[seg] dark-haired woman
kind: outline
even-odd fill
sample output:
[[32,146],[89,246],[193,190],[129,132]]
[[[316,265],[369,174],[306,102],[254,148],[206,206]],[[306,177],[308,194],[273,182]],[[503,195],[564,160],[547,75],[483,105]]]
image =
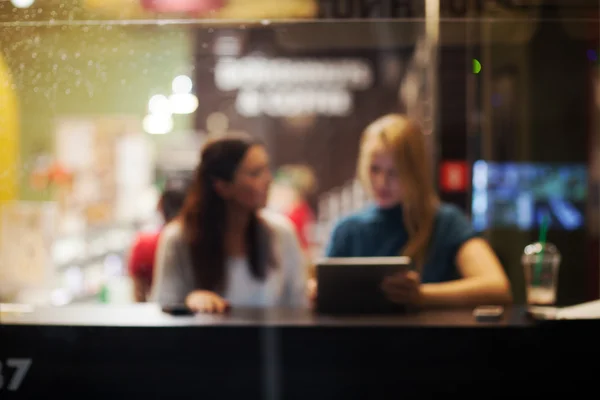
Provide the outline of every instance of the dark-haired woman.
[[211,141],[203,149],[200,162],[182,212],[178,218],[166,227],[161,236],[157,257],[157,273],[152,298],[162,305],[185,304],[192,310],[198,312],[224,312],[229,306],[268,307],[303,307],[307,305],[306,290],[305,261],[293,227],[286,218],[263,211],[272,179],[265,147],[248,136],[222,138]]

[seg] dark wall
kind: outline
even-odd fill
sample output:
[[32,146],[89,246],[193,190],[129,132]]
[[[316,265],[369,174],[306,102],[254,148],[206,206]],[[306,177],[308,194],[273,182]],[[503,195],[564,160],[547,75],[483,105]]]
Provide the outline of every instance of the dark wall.
[[[491,85],[491,115],[487,115],[492,124],[492,161],[524,161],[550,163],[574,163],[589,164],[589,97],[588,93],[590,64],[585,54],[590,44],[584,39],[576,38],[566,32],[563,23],[557,20],[551,9],[544,11],[543,20],[538,22],[538,29],[530,42],[522,46],[497,46],[490,49],[494,60]],[[557,245],[562,255],[558,301],[566,305],[587,300],[586,280],[589,275],[589,249],[586,243],[586,229],[576,231],[550,230],[547,240]],[[524,246],[537,240],[538,231],[521,232],[505,229],[494,229],[489,232],[490,241],[503,260],[510,276],[517,301],[524,301],[524,282],[520,259]],[[527,58],[521,62],[514,62],[509,54],[524,54]]]
[[[468,160],[467,131],[467,77],[471,68],[467,62],[468,50],[465,46],[453,46],[440,49],[439,80],[439,102],[438,107],[439,113],[438,130],[438,161]],[[440,196],[443,201],[455,204],[465,211],[469,210],[469,192],[441,192]]]
[[[587,39],[577,38],[565,32],[563,24],[545,14],[546,22],[538,22],[538,30],[529,42],[522,45],[494,45],[490,50],[494,62],[483,67],[491,69],[490,82],[484,82],[484,75],[472,76],[471,66],[473,49],[462,46],[447,46],[440,49],[439,86],[439,160],[472,160],[484,155],[481,151],[486,140],[491,140],[491,154],[485,154],[486,158],[496,161],[568,162],[587,163],[590,128],[589,64],[585,52],[592,46]],[[197,127],[203,130],[206,118],[211,112],[220,111],[229,117],[231,128],[248,131],[263,138],[268,145],[275,167],[289,163],[305,162],[316,170],[322,192],[349,181],[354,175],[360,134],[368,123],[382,114],[401,110],[397,100],[399,80],[395,82],[377,80],[374,88],[354,94],[355,110],[351,116],[341,118],[317,117],[313,124],[305,128],[294,128],[282,119],[265,117],[243,118],[234,110],[235,94],[219,92],[214,85],[213,70],[215,59],[202,45],[196,59],[196,80],[199,90],[200,106],[197,113]],[[563,254],[559,299],[563,304],[586,300],[586,278],[599,267],[590,263],[590,250],[586,243],[586,230],[572,232],[550,231],[549,240],[555,243]],[[409,59],[411,48],[388,49],[294,50],[282,46],[273,39],[272,28],[246,30],[246,52],[258,48],[271,55],[310,57],[362,56],[372,61],[376,75],[380,69],[381,55],[388,52]],[[516,301],[524,300],[523,276],[519,260],[524,246],[537,239],[538,231],[526,232],[491,230],[488,237],[505,265],[513,283]],[[490,119],[493,134],[489,139],[476,134],[467,139],[468,120],[484,109],[483,104],[489,101],[492,105],[490,113],[481,117]],[[469,210],[470,193],[441,193],[442,199]],[[468,102],[468,90],[477,87],[478,109]],[[489,84],[491,99],[482,98],[484,84]],[[206,43],[206,31],[201,31],[199,45]]]
[[587,90],[590,85],[589,78],[589,62],[586,55],[589,44],[581,40],[574,40],[556,23],[542,23],[530,46],[529,57],[530,61],[531,83],[530,90],[532,95],[530,128],[532,135],[532,160],[542,162],[567,162],[583,163],[587,162],[588,131],[587,129],[589,112]]
[[273,120],[274,127],[273,140],[275,150],[274,155],[274,165],[278,166],[290,163],[305,163],[315,168],[319,179],[320,192],[329,190],[353,179],[355,175],[359,146],[360,137],[365,127],[373,120],[384,114],[398,111],[398,105],[396,93],[382,88],[377,88],[363,92],[355,97],[355,111],[352,115],[342,118],[317,118],[315,125],[303,132],[290,132],[283,120]]
[[[537,162],[589,164],[590,135],[595,132],[590,116],[591,88],[590,69],[597,68],[586,57],[587,49],[598,49],[598,29],[593,30],[592,39],[574,36],[565,29],[564,22],[552,7],[546,7],[538,24],[538,28],[531,40],[520,45],[495,44],[490,48],[445,47],[440,50],[439,93],[439,132],[440,160],[466,160],[470,162],[480,158],[501,162]],[[574,303],[598,297],[598,240],[590,237],[587,229],[572,232],[552,230],[548,239],[557,245],[563,256],[560,278],[559,301],[564,304]],[[524,284],[520,256],[525,245],[537,240],[538,231],[524,231],[493,229],[486,233],[510,275],[517,301],[524,302]],[[489,81],[485,81],[486,74],[473,75],[470,64],[473,57],[481,59],[485,50],[489,50],[491,64],[483,64],[489,71]],[[469,210],[470,193],[442,193],[442,199]],[[491,124],[491,137],[483,137],[485,119]],[[484,85],[488,85],[490,99],[484,98]],[[482,111],[480,123],[474,123],[468,119],[476,119]],[[492,153],[483,151],[487,141]],[[466,136],[469,128],[473,130],[473,136]],[[491,108],[484,107],[488,101]]]
[[[275,38],[275,28],[245,30],[245,53],[259,50],[271,56],[300,57],[359,57],[369,59],[377,76],[375,84],[371,89],[354,94],[354,111],[349,117],[319,117],[307,128],[292,128],[284,119],[266,117],[246,118],[237,114],[234,106],[236,93],[221,92],[214,86],[213,69],[217,59],[206,49],[211,47],[210,43],[218,34],[218,29],[209,34],[206,30],[198,31],[198,49],[196,59],[196,86],[200,91],[200,105],[196,114],[197,128],[204,129],[206,118],[212,112],[219,111],[228,115],[231,129],[248,131],[263,138],[269,147],[274,167],[289,163],[307,163],[315,169],[320,181],[320,191],[326,191],[354,178],[360,135],[369,122],[386,113],[402,111],[397,97],[402,72],[394,82],[381,76],[386,57],[391,55],[405,61],[411,57],[412,47],[335,50],[322,49],[318,51],[293,50],[280,45]],[[470,69],[465,46],[454,46],[441,49],[440,60],[439,136],[437,145],[439,158],[450,160],[467,160],[466,122],[466,77]],[[464,209],[468,209],[468,193],[442,193],[443,200],[454,203]]]
[[[216,111],[224,112],[229,117],[229,125],[232,130],[242,130],[261,137],[267,144],[274,168],[290,163],[303,163],[313,167],[319,180],[319,193],[329,190],[354,178],[358,151],[359,139],[365,127],[373,120],[386,113],[399,111],[398,90],[401,74],[393,83],[383,76],[382,61],[385,55],[406,59],[411,55],[411,49],[363,49],[311,50],[286,48],[277,42],[274,27],[246,30],[244,55],[259,50],[268,57],[332,59],[349,57],[365,59],[372,65],[375,78],[372,88],[354,93],[354,110],[349,116],[341,117],[315,116],[314,120],[305,127],[296,127],[284,118],[273,118],[265,116],[248,118],[239,115],[235,109],[236,92],[220,92],[214,84],[213,68],[216,62],[216,57],[207,53],[204,47],[200,48],[196,57],[196,85],[202,93],[198,95],[201,103],[196,113],[197,129],[204,129],[206,119],[209,114]],[[198,32],[200,38],[197,43],[207,43],[206,30]]]

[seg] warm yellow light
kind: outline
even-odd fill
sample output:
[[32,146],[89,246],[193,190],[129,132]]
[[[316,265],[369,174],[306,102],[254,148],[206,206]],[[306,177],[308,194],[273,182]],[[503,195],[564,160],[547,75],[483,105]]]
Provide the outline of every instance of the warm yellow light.
[[[206,18],[217,19],[248,20],[261,21],[264,23],[268,20],[285,19],[312,18],[316,17],[318,10],[318,6],[316,0],[228,0],[225,7],[215,12],[211,12]],[[118,19],[125,19],[129,18],[134,19],[155,17],[156,14],[146,11],[142,6],[140,0],[85,0],[86,7],[110,17]]]
[[220,19],[227,19],[240,20],[244,19],[255,20],[284,19],[309,18],[316,17],[318,10],[318,6],[315,0],[255,0],[251,1],[247,0],[229,0],[227,6],[215,13],[214,17]]
[[99,12],[111,18],[123,19],[134,18],[147,18],[152,16],[152,14],[145,10],[142,6],[140,0],[85,0],[85,6],[89,9]]
[[13,200],[17,197],[18,189],[18,178],[19,170],[18,166],[19,154],[19,116],[18,111],[17,96],[9,69],[0,54],[0,203]]

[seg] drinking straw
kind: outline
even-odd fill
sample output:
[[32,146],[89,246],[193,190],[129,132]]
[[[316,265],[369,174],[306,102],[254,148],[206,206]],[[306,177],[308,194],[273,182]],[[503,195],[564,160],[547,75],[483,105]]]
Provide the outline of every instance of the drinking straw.
[[547,214],[543,214],[540,226],[539,239],[538,241],[541,245],[541,251],[538,257],[535,269],[536,282],[537,281],[541,280],[542,268],[542,262],[544,254],[546,244],[548,227],[549,223],[549,219]]

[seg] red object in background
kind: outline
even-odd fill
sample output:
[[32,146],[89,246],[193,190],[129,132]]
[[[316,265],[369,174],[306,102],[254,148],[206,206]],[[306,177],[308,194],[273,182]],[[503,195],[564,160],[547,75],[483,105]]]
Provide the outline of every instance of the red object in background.
[[221,9],[225,4],[225,0],[141,0],[141,4],[144,9],[154,12],[161,13],[187,13],[197,15],[206,14]]
[[301,245],[304,250],[308,250],[310,245],[307,231],[314,222],[315,218],[312,211],[310,207],[306,202],[302,202],[296,206],[287,213],[287,216],[295,226],[299,241]]
[[51,182],[56,184],[61,185],[69,184],[72,179],[72,174],[66,169],[61,165],[56,163],[51,166],[48,172],[48,178]]
[[73,184],[74,175],[59,163],[56,162],[45,168],[37,168],[31,173],[29,182],[31,187],[37,190],[46,190],[51,185],[55,185],[59,187],[68,187]]
[[145,280],[151,284],[154,270],[154,262],[160,236],[160,232],[139,233],[132,247],[129,263],[129,271],[131,276]]
[[446,161],[441,163],[440,172],[440,186],[443,192],[463,192],[467,190],[469,176],[467,163],[463,161]]

